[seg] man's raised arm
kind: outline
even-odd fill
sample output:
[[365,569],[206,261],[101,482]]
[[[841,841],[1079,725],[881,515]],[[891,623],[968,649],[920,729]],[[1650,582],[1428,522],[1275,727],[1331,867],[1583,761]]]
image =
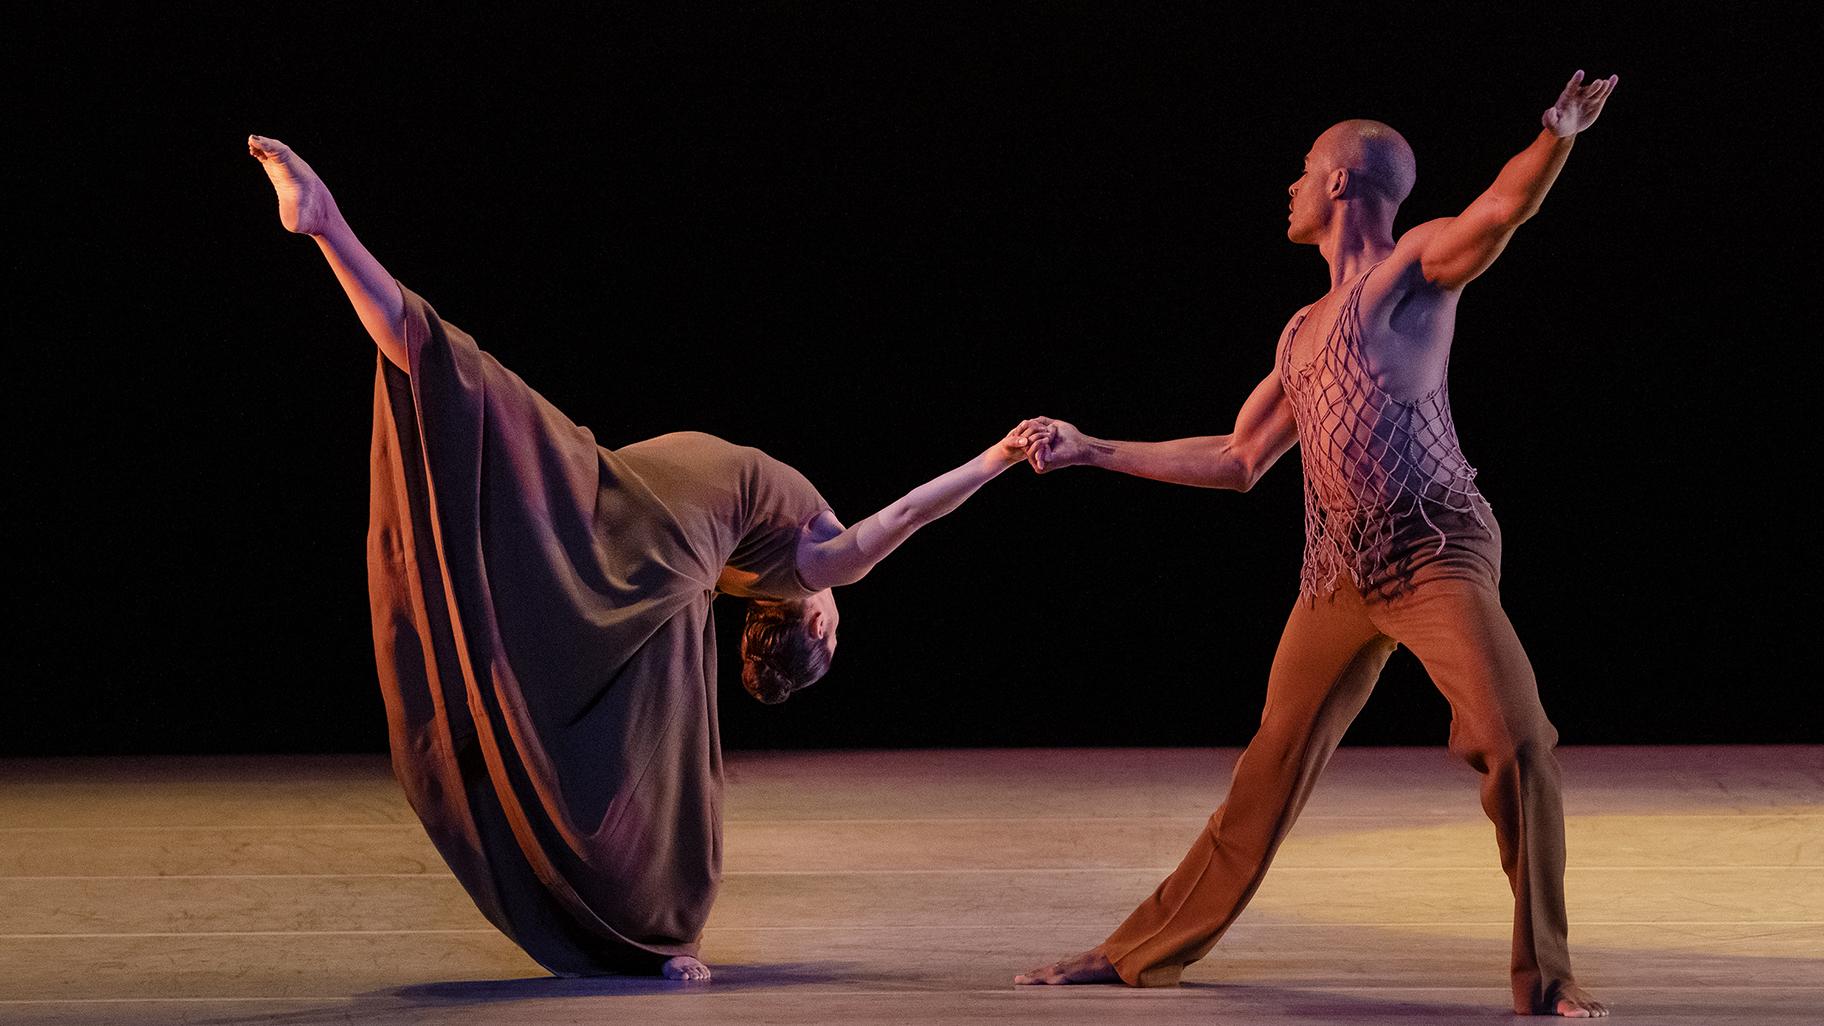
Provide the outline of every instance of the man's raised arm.
[[1440,219],[1416,226],[1401,239],[1395,255],[1415,258],[1426,281],[1436,288],[1456,291],[1480,275],[1499,255],[1519,225],[1536,213],[1568,156],[1575,136],[1595,122],[1619,78],[1614,75],[1585,86],[1581,69],[1573,75],[1556,103],[1542,115],[1543,130],[1533,143],[1507,163],[1491,187],[1457,217]]
[[1085,435],[1070,423],[1049,418],[1035,418],[1030,422],[1046,429],[1026,458],[1040,474],[1071,465],[1089,465],[1165,482],[1246,492],[1297,440],[1296,422],[1276,375],[1270,375],[1259,384],[1242,407],[1232,434],[1192,437],[1160,442],[1112,441]]

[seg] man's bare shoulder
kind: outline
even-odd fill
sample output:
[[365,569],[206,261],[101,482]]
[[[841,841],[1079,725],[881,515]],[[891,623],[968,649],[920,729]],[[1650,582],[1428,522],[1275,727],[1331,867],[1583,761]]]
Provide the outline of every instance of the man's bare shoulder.
[[1423,256],[1430,243],[1455,222],[1457,217],[1442,217],[1415,225],[1399,237],[1393,251],[1385,261],[1381,272],[1376,275],[1381,290],[1409,291],[1424,286],[1437,287],[1426,279],[1422,263]]
[[1416,263],[1428,243],[1458,219],[1454,216],[1438,218],[1418,224],[1409,229],[1396,240],[1394,251],[1388,259],[1389,265]]

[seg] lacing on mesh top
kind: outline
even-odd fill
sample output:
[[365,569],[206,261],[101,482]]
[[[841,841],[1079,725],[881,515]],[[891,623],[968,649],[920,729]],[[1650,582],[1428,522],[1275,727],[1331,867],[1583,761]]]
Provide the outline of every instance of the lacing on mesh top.
[[1330,593],[1344,571],[1361,590],[1389,566],[1396,527],[1416,515],[1437,534],[1440,553],[1448,539],[1426,507],[1471,514],[1486,527],[1474,500],[1483,498],[1473,483],[1477,473],[1460,451],[1444,383],[1419,400],[1398,400],[1383,391],[1368,373],[1360,346],[1360,292],[1378,262],[1363,273],[1347,297],[1331,331],[1306,364],[1292,367],[1293,342],[1306,314],[1293,323],[1278,368],[1282,387],[1294,406],[1304,473],[1306,543],[1300,591]]

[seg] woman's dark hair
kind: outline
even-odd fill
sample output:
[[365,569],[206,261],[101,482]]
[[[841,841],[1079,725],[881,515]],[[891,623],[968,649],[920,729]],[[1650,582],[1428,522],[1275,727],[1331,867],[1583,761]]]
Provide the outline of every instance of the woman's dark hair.
[[821,639],[814,637],[805,627],[806,606],[802,601],[774,602],[749,601],[741,642],[742,682],[747,691],[764,704],[781,703],[794,692],[815,683],[830,668],[831,656]]

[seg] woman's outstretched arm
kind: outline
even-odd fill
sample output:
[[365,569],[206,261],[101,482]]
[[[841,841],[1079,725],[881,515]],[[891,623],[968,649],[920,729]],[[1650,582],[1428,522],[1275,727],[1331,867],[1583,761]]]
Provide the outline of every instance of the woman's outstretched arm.
[[976,458],[924,484],[859,523],[827,539],[802,543],[797,556],[799,573],[806,585],[817,590],[856,582],[919,528],[954,510],[983,485],[1012,466],[1025,461],[1028,449],[1047,429],[1031,421],[1022,421],[1009,434]]
[[252,134],[248,138],[249,153],[261,162],[277,193],[282,225],[289,231],[314,237],[348,296],[366,330],[391,362],[409,374],[411,365],[404,333],[404,300],[396,281],[362,244],[345,221],[328,189],[314,171],[284,143]]

